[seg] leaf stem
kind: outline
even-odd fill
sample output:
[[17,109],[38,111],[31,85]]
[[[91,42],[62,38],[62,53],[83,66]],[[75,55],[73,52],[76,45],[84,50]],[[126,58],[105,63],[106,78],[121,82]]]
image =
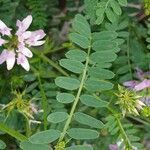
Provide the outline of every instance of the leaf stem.
[[85,68],[84,68],[82,77],[79,89],[78,90],[75,100],[72,107],[68,118],[63,129],[63,131],[59,139],[58,143],[62,141],[64,138],[66,134],[67,130],[68,129],[72,119],[74,113],[77,105],[79,101],[80,96],[83,88],[86,77],[88,67],[89,61],[89,57],[91,49],[90,45],[88,49],[88,54],[86,59]]
[[7,133],[8,134],[20,141],[24,141],[27,140],[27,137],[20,133],[10,128],[4,124],[2,123],[0,123],[0,130]]

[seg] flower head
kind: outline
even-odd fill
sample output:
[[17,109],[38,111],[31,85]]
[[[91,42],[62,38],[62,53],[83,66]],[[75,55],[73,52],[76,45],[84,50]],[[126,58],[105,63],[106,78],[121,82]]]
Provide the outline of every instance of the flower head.
[[[31,31],[27,31],[33,20],[31,15],[29,15],[21,21],[19,20],[17,20],[16,27],[17,25],[18,29],[14,35],[11,34],[11,30],[13,29],[8,28],[0,19],[0,35],[1,33],[0,40],[0,45],[3,49],[4,48],[1,54],[0,55],[0,64],[6,62],[8,71],[9,70],[11,70],[17,61],[17,64],[22,66],[26,71],[29,71],[30,67],[28,60],[29,57],[30,59],[33,55],[29,48],[32,46],[39,46],[43,44],[44,44],[45,40],[40,40],[43,39],[45,36],[45,34],[43,30]],[[8,36],[8,38],[4,40],[4,36]]]
[[125,87],[118,86],[118,88],[119,92],[116,95],[118,98],[116,105],[117,103],[120,107],[122,111],[123,116],[126,116],[124,115],[128,113],[130,114],[139,115],[138,110],[140,110],[144,108],[142,107],[146,105],[141,101],[139,100],[141,97],[142,96],[138,96],[135,92],[128,89],[123,88]]

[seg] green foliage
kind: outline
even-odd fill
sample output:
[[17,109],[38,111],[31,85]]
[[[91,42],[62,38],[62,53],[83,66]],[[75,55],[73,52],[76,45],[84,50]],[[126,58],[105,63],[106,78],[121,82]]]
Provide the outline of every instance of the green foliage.
[[34,20],[34,25],[37,27],[41,28],[45,27],[47,22],[47,18],[46,9],[47,9],[45,5],[44,7],[44,4],[47,3],[47,0],[43,0],[39,1],[35,0],[28,0],[27,6],[28,5],[30,10],[31,10]]
[[21,0],[14,0],[16,1],[8,0],[0,0],[0,12],[1,20],[2,20],[8,25],[12,25],[13,22],[12,22],[15,16],[17,6],[19,5],[19,1]]
[[108,20],[113,23],[114,22],[115,22],[122,13],[121,6],[127,6],[127,0],[103,0],[97,1],[99,0],[94,0],[88,1],[90,0],[85,0],[86,10],[86,14],[87,12],[88,18],[90,18],[92,23],[93,21],[94,23],[99,25],[100,24],[104,21],[104,20],[106,16]]
[[[150,19],[148,19],[149,23],[148,21],[148,36],[149,36],[150,36]],[[150,38],[148,37],[147,40],[147,42],[150,43]],[[147,48],[150,49],[150,44],[149,44],[148,44]]]
[[115,135],[117,134],[119,141],[120,139],[124,141],[120,146],[121,150],[125,145],[125,149],[127,149],[131,150],[135,147],[140,148],[138,149],[142,149],[144,145],[140,144],[140,139],[137,135],[137,131],[132,124],[124,123],[122,126],[121,119],[120,121],[119,116],[109,116],[105,119],[107,120],[106,126],[111,135]]
[[1,140],[0,141],[0,149],[2,149],[2,150],[6,148],[6,144]]
[[[132,104],[127,103],[127,93],[120,93],[120,102],[118,106],[117,92],[117,86],[127,81],[138,78],[134,73],[135,69],[140,68],[144,70],[149,70],[150,54],[148,49],[150,49],[150,31],[149,20],[139,16],[140,10],[134,11],[131,7],[141,8],[141,1],[129,1],[127,6],[127,0],[100,0],[65,1],[53,0],[50,2],[46,0],[39,1],[35,0],[29,0],[25,1],[21,0],[0,0],[0,9],[1,19],[8,25],[14,26],[14,20],[19,19],[28,14],[33,14],[33,25],[30,29],[45,28],[47,35],[45,46],[33,49],[34,56],[31,60],[31,70],[28,74],[17,68],[9,72],[4,70],[1,66],[0,76],[2,80],[0,82],[0,94],[1,98],[0,103],[0,129],[1,133],[0,142],[0,149],[5,149],[9,146],[7,141],[12,138],[7,138],[7,134],[12,137],[15,144],[23,150],[104,150],[109,149],[110,144],[118,144],[120,150],[124,149],[129,150],[136,149],[143,150],[143,143],[149,139],[149,120],[148,115],[149,106],[144,106],[145,109],[138,107],[135,99],[132,99]],[[134,107],[133,104],[136,105],[136,110],[140,117],[128,115],[128,113],[121,113],[127,107]],[[144,91],[134,92],[135,96],[139,95],[144,96],[149,96],[149,90],[145,89]],[[11,91],[16,91],[16,97],[14,102],[14,97]],[[18,95],[24,91],[20,102]],[[61,41],[60,37],[67,39],[67,42]],[[149,81],[148,73],[145,79]],[[53,33],[57,36],[53,38]],[[140,102],[139,96],[137,101]],[[84,7],[82,6],[84,1]]]

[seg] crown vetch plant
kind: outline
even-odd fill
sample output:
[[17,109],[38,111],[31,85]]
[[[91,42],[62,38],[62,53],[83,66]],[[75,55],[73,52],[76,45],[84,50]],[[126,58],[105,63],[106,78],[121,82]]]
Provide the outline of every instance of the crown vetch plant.
[[[149,47],[150,39],[149,6],[146,0],[138,2],[136,1],[131,2],[126,0],[84,0],[84,3],[79,1],[53,1],[49,4],[46,0],[40,1],[32,0],[24,1],[12,1],[9,0],[0,2],[0,13],[12,5],[14,12],[8,20],[3,14],[0,23],[0,64],[6,62],[7,70],[0,65],[1,69],[0,94],[1,99],[0,102],[0,149],[8,149],[11,144],[7,142],[12,139],[16,150],[20,149],[25,150],[149,150],[150,136],[150,73],[149,69],[150,59]],[[31,14],[14,24],[14,19],[22,16],[26,16],[26,11],[30,11]],[[10,73],[15,64],[21,65],[27,71],[26,75],[19,67],[15,67]],[[44,41],[43,39],[46,35],[43,29],[36,30],[36,27],[44,27],[48,37]],[[56,15],[60,11],[57,6],[63,4],[63,11]],[[5,25],[10,23],[12,27],[17,27],[15,31]],[[73,13],[75,19],[70,19]],[[22,9],[23,14],[17,13]],[[29,65],[28,59],[31,60]],[[38,50],[31,47],[36,47]],[[63,40],[60,39],[64,36]]]

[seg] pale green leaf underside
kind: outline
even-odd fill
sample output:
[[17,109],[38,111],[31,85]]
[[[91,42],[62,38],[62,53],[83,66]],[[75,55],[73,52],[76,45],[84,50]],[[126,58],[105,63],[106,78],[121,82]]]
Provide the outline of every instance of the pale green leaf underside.
[[68,113],[64,112],[56,112],[49,114],[47,118],[48,122],[55,123],[59,123],[65,121],[68,117]]
[[34,144],[28,141],[24,141],[26,142],[21,142],[20,147],[21,148],[24,150],[51,150],[53,149],[48,146],[49,145],[39,144]]
[[69,93],[58,93],[56,98],[58,102],[63,103],[67,103],[65,104],[73,102],[75,98],[75,96]]
[[75,49],[71,50],[69,50],[65,55],[66,57],[72,60],[83,62],[86,60],[87,53],[81,50]]
[[79,145],[75,146],[73,146],[65,148],[64,150],[93,150],[93,148],[89,146]]
[[59,61],[61,66],[74,73],[78,73],[78,74],[83,72],[84,66],[80,61],[77,61],[69,59],[62,59]]
[[99,132],[98,132],[94,130],[81,128],[72,128],[68,130],[67,133],[71,138],[80,140],[89,139],[95,139],[99,137]]
[[94,96],[86,94],[85,94],[81,96],[80,99],[82,103],[90,107],[100,108],[103,107],[107,107],[108,106],[108,102],[102,100],[98,98],[95,98]]
[[93,67],[89,69],[89,76],[100,79],[112,79],[113,78],[115,74],[113,72],[106,69],[103,69],[98,66],[97,67]]
[[104,125],[101,121],[96,119],[91,116],[88,115],[81,112],[76,112],[74,118],[76,121],[80,123],[91,127],[100,129],[104,127]]
[[58,130],[51,129],[49,130],[43,131],[35,134],[30,137],[29,140],[31,143],[36,144],[47,144],[52,142],[59,138],[61,132]]
[[111,90],[113,88],[113,84],[109,82],[104,80],[100,80],[95,78],[90,78],[86,81],[85,85],[88,91],[93,92],[103,91],[107,90]]
[[80,81],[74,78],[68,77],[57,77],[55,80],[55,84],[58,86],[67,90],[74,90],[79,88],[80,82]]

